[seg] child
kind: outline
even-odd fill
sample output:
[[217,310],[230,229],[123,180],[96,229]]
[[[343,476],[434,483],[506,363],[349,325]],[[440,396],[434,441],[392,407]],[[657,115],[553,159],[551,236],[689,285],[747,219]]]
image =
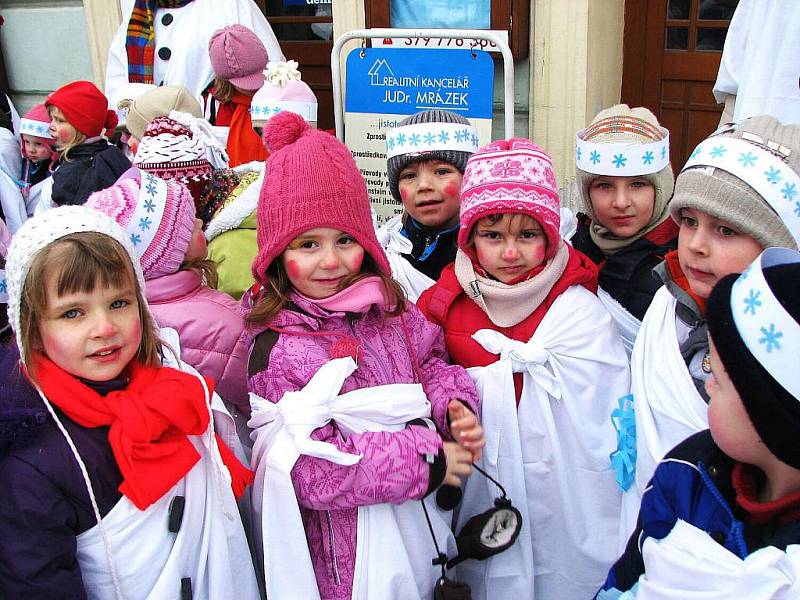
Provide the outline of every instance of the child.
[[[342,391],[377,395],[366,406],[382,426],[367,432],[351,434],[347,412],[307,429],[313,441],[281,472],[292,477],[284,489],[294,490],[299,511],[289,512],[295,500],[291,495],[279,514],[266,498],[280,484],[269,478],[267,488],[255,481],[254,495],[265,494],[261,509],[267,594],[271,598],[303,598],[318,594],[321,599],[430,597],[438,571],[430,563],[433,546],[420,506],[405,501],[423,498],[443,482],[457,485],[483,444],[474,387],[464,369],[446,364],[441,330],[424,319],[415,306],[404,301],[402,290],[391,278],[388,263],[375,237],[366,185],[348,149],[331,135],[309,127],[299,115],[285,111],[273,117],[264,128],[264,139],[271,152],[258,205],[258,252],[252,271],[261,289],[253,295],[254,305],[248,317],[256,335],[249,362],[249,390],[270,402],[257,411],[258,400],[250,396],[254,409],[252,424],[260,425],[274,402],[289,422],[292,409],[303,410],[303,387],[334,358],[353,357],[358,369],[344,380]],[[262,475],[281,460],[279,452],[258,451],[271,429],[255,430],[253,463]],[[416,545],[381,545],[398,526],[391,516],[406,507],[415,517],[400,534],[415,537]],[[396,407],[422,390],[408,383],[423,384],[426,410],[400,417]],[[404,424],[414,417],[432,417],[436,428]],[[384,430],[389,417],[399,418],[400,430]],[[377,513],[386,516],[379,527],[367,517]],[[336,397],[341,380],[323,390]],[[353,460],[319,458],[334,454]],[[396,398],[387,384],[396,384]],[[321,454],[319,448],[331,448],[330,454]],[[449,442],[453,436],[465,446]],[[444,524],[435,513],[434,523]]]
[[212,263],[206,260],[206,244],[199,219],[195,218],[194,203],[186,187],[174,181],[166,181],[134,169],[114,185],[91,196],[86,204],[109,215],[125,228],[134,244],[147,283],[146,296],[158,326],[175,328],[181,341],[181,358],[205,376],[214,378],[220,397],[245,415],[250,415],[246,386],[246,365],[248,344],[241,307],[227,295],[212,288],[216,282],[216,273]]
[[[443,268],[455,259],[459,216],[459,192],[467,159],[477,148],[477,132],[463,116],[447,111],[434,109],[419,112],[402,120],[398,126],[387,131],[387,167],[390,190],[394,199],[403,204],[403,215],[391,219],[377,232],[391,263],[393,275],[403,286],[410,300],[416,301],[420,294],[438,279]],[[410,140],[413,135],[420,141],[414,146],[399,140]]]
[[[596,116],[589,127],[577,134],[576,170],[584,211],[579,228],[572,240],[573,246],[588,256],[600,267],[598,295],[614,318],[629,354],[645,313],[655,293],[663,283],[651,273],[668,252],[676,249],[678,227],[669,215],[668,205],[674,186],[674,179],[669,162],[669,132],[660,126],[655,116],[646,108],[631,108],[623,104],[602,111]],[[622,157],[615,164],[615,157]]]
[[[595,295],[598,272],[594,264],[559,238],[559,201],[551,159],[542,149],[524,138],[496,141],[477,151],[467,162],[462,189],[458,249],[454,264],[445,268],[439,281],[420,296],[418,307],[444,330],[450,359],[465,367],[486,367],[469,370],[482,394],[482,418],[488,433],[485,469],[504,485],[522,514],[523,529],[514,546],[487,563],[466,560],[457,568],[458,577],[471,585],[474,598],[583,599],[592,595],[618,551],[617,538],[620,497],[608,459],[616,440],[608,417],[618,397],[629,392],[628,360],[610,316]],[[459,522],[475,514],[498,494],[495,488],[471,477],[466,488]]]
[[26,211],[28,216],[32,216],[35,208],[39,202],[44,181],[51,176],[58,159],[58,154],[53,147],[53,139],[49,131],[50,119],[44,104],[38,104],[25,114],[20,123],[21,151],[23,159],[21,177],[21,191],[26,204]]
[[129,133],[127,143],[134,157],[138,150],[138,146],[150,121],[158,117],[167,116],[173,111],[188,113],[194,117],[202,118],[202,108],[198,100],[184,87],[165,85],[145,92],[133,100],[129,107],[126,115],[125,126]]
[[75,81],[60,88],[49,95],[45,102],[51,120],[50,133],[61,156],[59,164],[52,177],[52,191],[46,205],[82,205],[91,193],[105,188],[114,183],[131,165],[122,152],[100,135],[105,130],[113,130],[117,123],[116,113],[108,109],[108,100],[94,84],[88,81]]
[[21,381],[15,368],[2,370],[9,384],[25,388],[14,406],[17,416],[35,412],[21,422],[37,427],[35,431],[13,431],[0,459],[0,480],[5,491],[0,508],[0,589],[10,597],[131,598],[228,597],[234,588],[244,598],[259,597],[250,555],[230,484],[241,494],[251,475],[217,439],[210,424],[210,383],[190,373],[161,367],[159,339],[143,293],[144,280],[129,237],[110,217],[84,207],[59,207],[30,219],[16,235],[8,254],[9,315],[20,352],[21,365],[31,384]]
[[[240,183],[215,209],[205,230],[208,247],[208,257],[217,264],[219,276],[219,289],[239,299],[254,283],[251,265],[257,254],[256,211],[259,193],[264,180],[264,163],[255,162],[235,168],[240,176]],[[265,83],[253,97],[250,110],[254,130],[260,135],[263,127],[272,116],[285,110],[301,115],[310,127],[316,127],[317,113],[317,100],[308,85],[302,81],[295,61],[268,63],[265,73]]]
[[249,29],[242,25],[237,24],[227,26],[215,32],[208,43],[209,54],[216,77],[211,94],[209,121],[214,125],[229,127],[227,147],[231,167],[253,161],[262,161],[266,159],[267,153],[259,138],[253,130],[249,111],[253,95],[264,83],[264,71],[269,59],[267,51],[260,39]]
[[706,330],[706,301],[713,286],[725,275],[743,270],[763,249],[773,246],[797,249],[800,236],[800,213],[794,212],[800,181],[800,125],[783,125],[772,117],[750,118],[737,126],[725,128],[703,141],[695,150],[677,178],[675,192],[670,208],[672,216],[680,225],[678,246],[655,271],[665,283],[656,294],[643,322],[631,356],[632,390],[636,421],[636,485],[625,494],[624,527],[632,531],[639,502],[657,464],[669,450],[694,433],[707,428],[707,395],[703,386],[711,373]]
[[[658,561],[647,560],[680,519],[708,534],[702,543],[718,544],[741,559],[768,545],[781,550],[800,542],[800,418],[800,374],[797,368],[797,356],[800,351],[800,294],[796,283],[800,277],[800,253],[776,247],[765,251],[742,275],[725,275],[714,287],[707,304],[711,373],[705,384],[709,396],[708,419],[710,429],[695,434],[678,444],[659,464],[642,500],[637,527],[624,553],[611,570],[598,598],[612,600],[638,583],[640,594],[656,586],[660,598],[759,598],[796,597],[796,572],[782,572],[767,560],[722,580],[710,577],[717,564],[698,561],[703,548],[695,544],[689,557],[669,557],[672,564],[678,563],[672,579],[658,579]],[[736,577],[748,577],[747,593],[719,593],[736,589]],[[780,590],[788,594],[770,595],[767,590]],[[760,577],[764,587],[757,586]]]

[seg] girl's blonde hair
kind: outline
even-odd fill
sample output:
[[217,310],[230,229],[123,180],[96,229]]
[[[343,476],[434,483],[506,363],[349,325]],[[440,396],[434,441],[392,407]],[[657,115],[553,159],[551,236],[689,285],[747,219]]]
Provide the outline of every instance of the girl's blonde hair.
[[213,84],[211,95],[219,102],[223,104],[230,102],[236,91],[232,83],[227,80],[216,77]]
[[[124,248],[115,240],[107,235],[97,232],[79,232],[62,237],[45,248],[34,258],[23,285],[20,301],[20,342],[26,356],[30,357],[35,352],[43,353],[44,349],[39,330],[39,323],[47,308],[47,281],[55,278],[55,289],[59,296],[78,292],[91,293],[97,286],[121,288],[131,284],[135,290],[142,329],[142,336],[137,357],[139,361],[148,366],[160,366],[161,362],[159,353],[160,341],[157,336],[154,322],[149,313],[130,258]],[[34,361],[27,361],[27,369],[35,380]]]
[[[270,324],[277,315],[289,302],[288,295],[293,289],[280,256],[273,260],[266,272],[267,285],[263,288],[255,299],[255,304],[246,317],[246,321],[249,325]],[[398,316],[405,311],[406,294],[403,288],[394,279],[380,271],[377,265],[370,255],[365,253],[360,272],[344,278],[339,287],[340,291],[346,288],[361,279],[372,276],[380,277],[386,291],[388,304],[395,306],[385,313],[391,316]]]
[[[88,137],[75,128],[75,133],[71,139],[64,142],[63,146],[56,148],[64,161],[69,163],[69,151],[75,147],[83,143]],[[56,110],[59,116],[67,122],[66,118],[58,107],[53,105],[47,107],[48,114],[52,120],[54,114]]]

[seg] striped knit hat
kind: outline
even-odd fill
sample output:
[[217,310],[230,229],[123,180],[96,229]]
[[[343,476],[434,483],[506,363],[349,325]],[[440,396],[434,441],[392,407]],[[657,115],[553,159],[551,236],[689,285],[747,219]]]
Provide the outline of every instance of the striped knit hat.
[[130,168],[113,186],[90,195],[85,206],[97,209],[113,218],[126,230],[135,252],[140,260],[145,279],[149,280],[177,272],[184,260],[192,238],[195,220],[195,207],[188,189],[176,181],[166,181],[151,174]]

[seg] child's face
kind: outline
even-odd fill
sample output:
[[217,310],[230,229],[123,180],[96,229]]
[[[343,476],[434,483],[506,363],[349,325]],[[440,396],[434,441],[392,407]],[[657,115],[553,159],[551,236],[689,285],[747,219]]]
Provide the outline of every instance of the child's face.
[[721,361],[710,337],[709,338],[710,359],[712,373],[705,383],[705,389],[710,398],[708,408],[709,425],[714,441],[724,453],[736,460],[750,464],[760,464],[762,456],[766,456],[766,448],[752,424],[739,395]]
[[500,282],[508,283],[518,278],[544,262],[547,248],[547,240],[540,224],[528,215],[505,215],[493,225],[488,218],[481,219],[475,226],[474,241],[478,262],[485,271]]
[[298,292],[312,299],[322,299],[332,296],[341,290],[340,285],[346,276],[359,273],[364,256],[364,249],[353,237],[339,230],[330,228],[314,228],[295,238],[284,252],[281,259],[291,284]]
[[78,133],[77,129],[68,122],[60,109],[54,106],[50,106],[48,111],[51,119],[49,131],[54,141],[55,146],[58,148],[62,147],[76,137]]
[[53,362],[71,375],[93,381],[108,381],[118,376],[138,352],[142,337],[142,327],[134,284],[128,284],[122,288],[97,286],[92,292],[76,292],[59,296],[56,287],[56,278],[49,277],[46,293],[47,305],[38,326],[44,353]]
[[651,183],[643,177],[599,176],[590,183],[588,191],[593,211],[597,222],[607,229],[614,235],[620,238],[632,237],[644,228],[650,221],[653,214],[655,198],[655,189]]
[[44,160],[49,159],[51,155],[51,149],[46,139],[32,136],[26,134],[22,134],[22,138],[26,155],[31,161],[38,162]]
[[186,258],[191,259],[196,258],[205,259],[207,255],[207,245],[205,236],[202,230],[202,220],[196,217],[191,241],[186,253]]
[[414,163],[408,166],[399,173],[398,185],[405,211],[417,222],[427,227],[441,228],[454,226],[459,223],[460,189],[463,175],[456,167],[446,162],[434,160]]
[[718,280],[729,274],[742,272],[763,250],[762,246],[748,235],[739,233],[725,222],[699,210],[684,207],[680,214],[680,227],[678,241],[678,255],[680,267],[687,278],[692,291],[702,298],[708,298],[712,289]]

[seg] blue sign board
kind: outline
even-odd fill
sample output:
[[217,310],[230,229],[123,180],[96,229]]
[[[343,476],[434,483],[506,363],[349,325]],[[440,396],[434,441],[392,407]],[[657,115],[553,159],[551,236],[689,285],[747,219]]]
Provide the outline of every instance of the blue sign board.
[[408,115],[426,109],[443,109],[455,112],[472,119],[492,119],[494,66],[490,55],[484,51],[437,49],[356,48],[348,54],[346,69],[346,112]]

